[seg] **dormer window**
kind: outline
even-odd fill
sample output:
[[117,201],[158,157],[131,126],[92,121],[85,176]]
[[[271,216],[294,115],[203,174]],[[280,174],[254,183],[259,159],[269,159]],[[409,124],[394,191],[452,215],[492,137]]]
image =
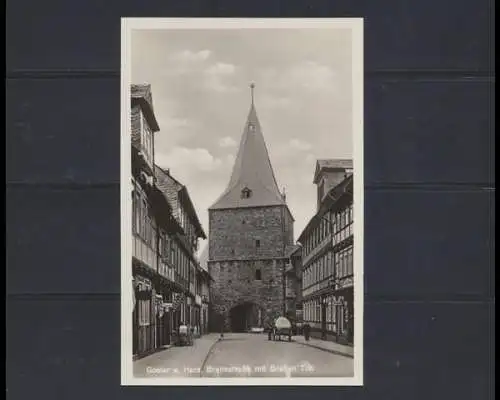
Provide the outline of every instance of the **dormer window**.
[[252,191],[248,188],[245,187],[241,192],[241,198],[243,199],[247,199],[251,197],[252,193]]

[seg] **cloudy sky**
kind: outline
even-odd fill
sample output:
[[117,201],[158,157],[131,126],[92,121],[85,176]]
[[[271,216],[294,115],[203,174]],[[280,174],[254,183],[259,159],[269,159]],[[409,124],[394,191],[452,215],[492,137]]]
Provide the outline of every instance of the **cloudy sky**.
[[208,208],[222,192],[227,185],[250,105],[250,83],[255,82],[255,104],[279,187],[286,190],[288,203],[295,220],[295,238],[299,235],[316,209],[316,190],[312,182],[316,158],[352,158],[352,133],[351,34],[349,29],[331,29],[271,30],[267,29],[213,30],[134,30],[132,36],[132,83],[148,83],[152,85],[153,102],[160,129],[155,138],[155,160],[160,166],[170,169],[172,175],[187,186],[203,226],[208,235]]

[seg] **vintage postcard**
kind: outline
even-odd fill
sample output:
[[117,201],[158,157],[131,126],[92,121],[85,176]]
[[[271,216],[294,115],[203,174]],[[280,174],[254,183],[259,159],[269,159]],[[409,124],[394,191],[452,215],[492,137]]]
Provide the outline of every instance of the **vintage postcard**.
[[122,280],[121,357],[123,385],[272,385],[363,386],[363,19],[127,19],[122,20],[121,152]]

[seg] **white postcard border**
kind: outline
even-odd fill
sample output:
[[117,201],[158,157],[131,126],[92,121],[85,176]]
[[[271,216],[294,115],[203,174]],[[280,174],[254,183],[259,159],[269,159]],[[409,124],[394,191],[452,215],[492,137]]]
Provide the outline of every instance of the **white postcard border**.
[[[120,191],[121,201],[121,372],[121,384],[125,386],[363,386],[363,377],[364,267],[364,186],[363,143],[364,127],[363,123],[364,91],[363,18],[301,19],[175,18],[121,18],[121,147],[120,151],[121,165],[120,173],[121,179]],[[132,315],[131,311],[133,302],[131,266],[132,217],[130,190],[131,159],[130,92],[131,77],[130,58],[130,39],[132,30],[185,29],[350,29],[352,33],[353,131],[354,211],[354,307],[355,311],[354,326],[354,377],[270,378],[136,378],[133,374],[132,343]]]

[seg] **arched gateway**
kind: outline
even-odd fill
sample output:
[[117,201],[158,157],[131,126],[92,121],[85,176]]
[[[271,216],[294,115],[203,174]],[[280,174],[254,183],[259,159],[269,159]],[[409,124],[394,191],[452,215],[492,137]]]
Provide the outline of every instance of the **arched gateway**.
[[209,209],[209,249],[208,264],[209,272],[214,281],[211,285],[212,321],[219,321],[218,325],[224,324],[227,330],[245,330],[248,326],[256,323],[264,326],[270,320],[285,313],[284,275],[287,250],[293,243],[293,218],[286,203],[286,197],[279,191],[254,104],[252,84],[252,102],[228,186],[218,199]]
[[255,303],[245,302],[236,305],[229,310],[229,321],[231,332],[248,332],[253,328],[264,327],[265,309]]

